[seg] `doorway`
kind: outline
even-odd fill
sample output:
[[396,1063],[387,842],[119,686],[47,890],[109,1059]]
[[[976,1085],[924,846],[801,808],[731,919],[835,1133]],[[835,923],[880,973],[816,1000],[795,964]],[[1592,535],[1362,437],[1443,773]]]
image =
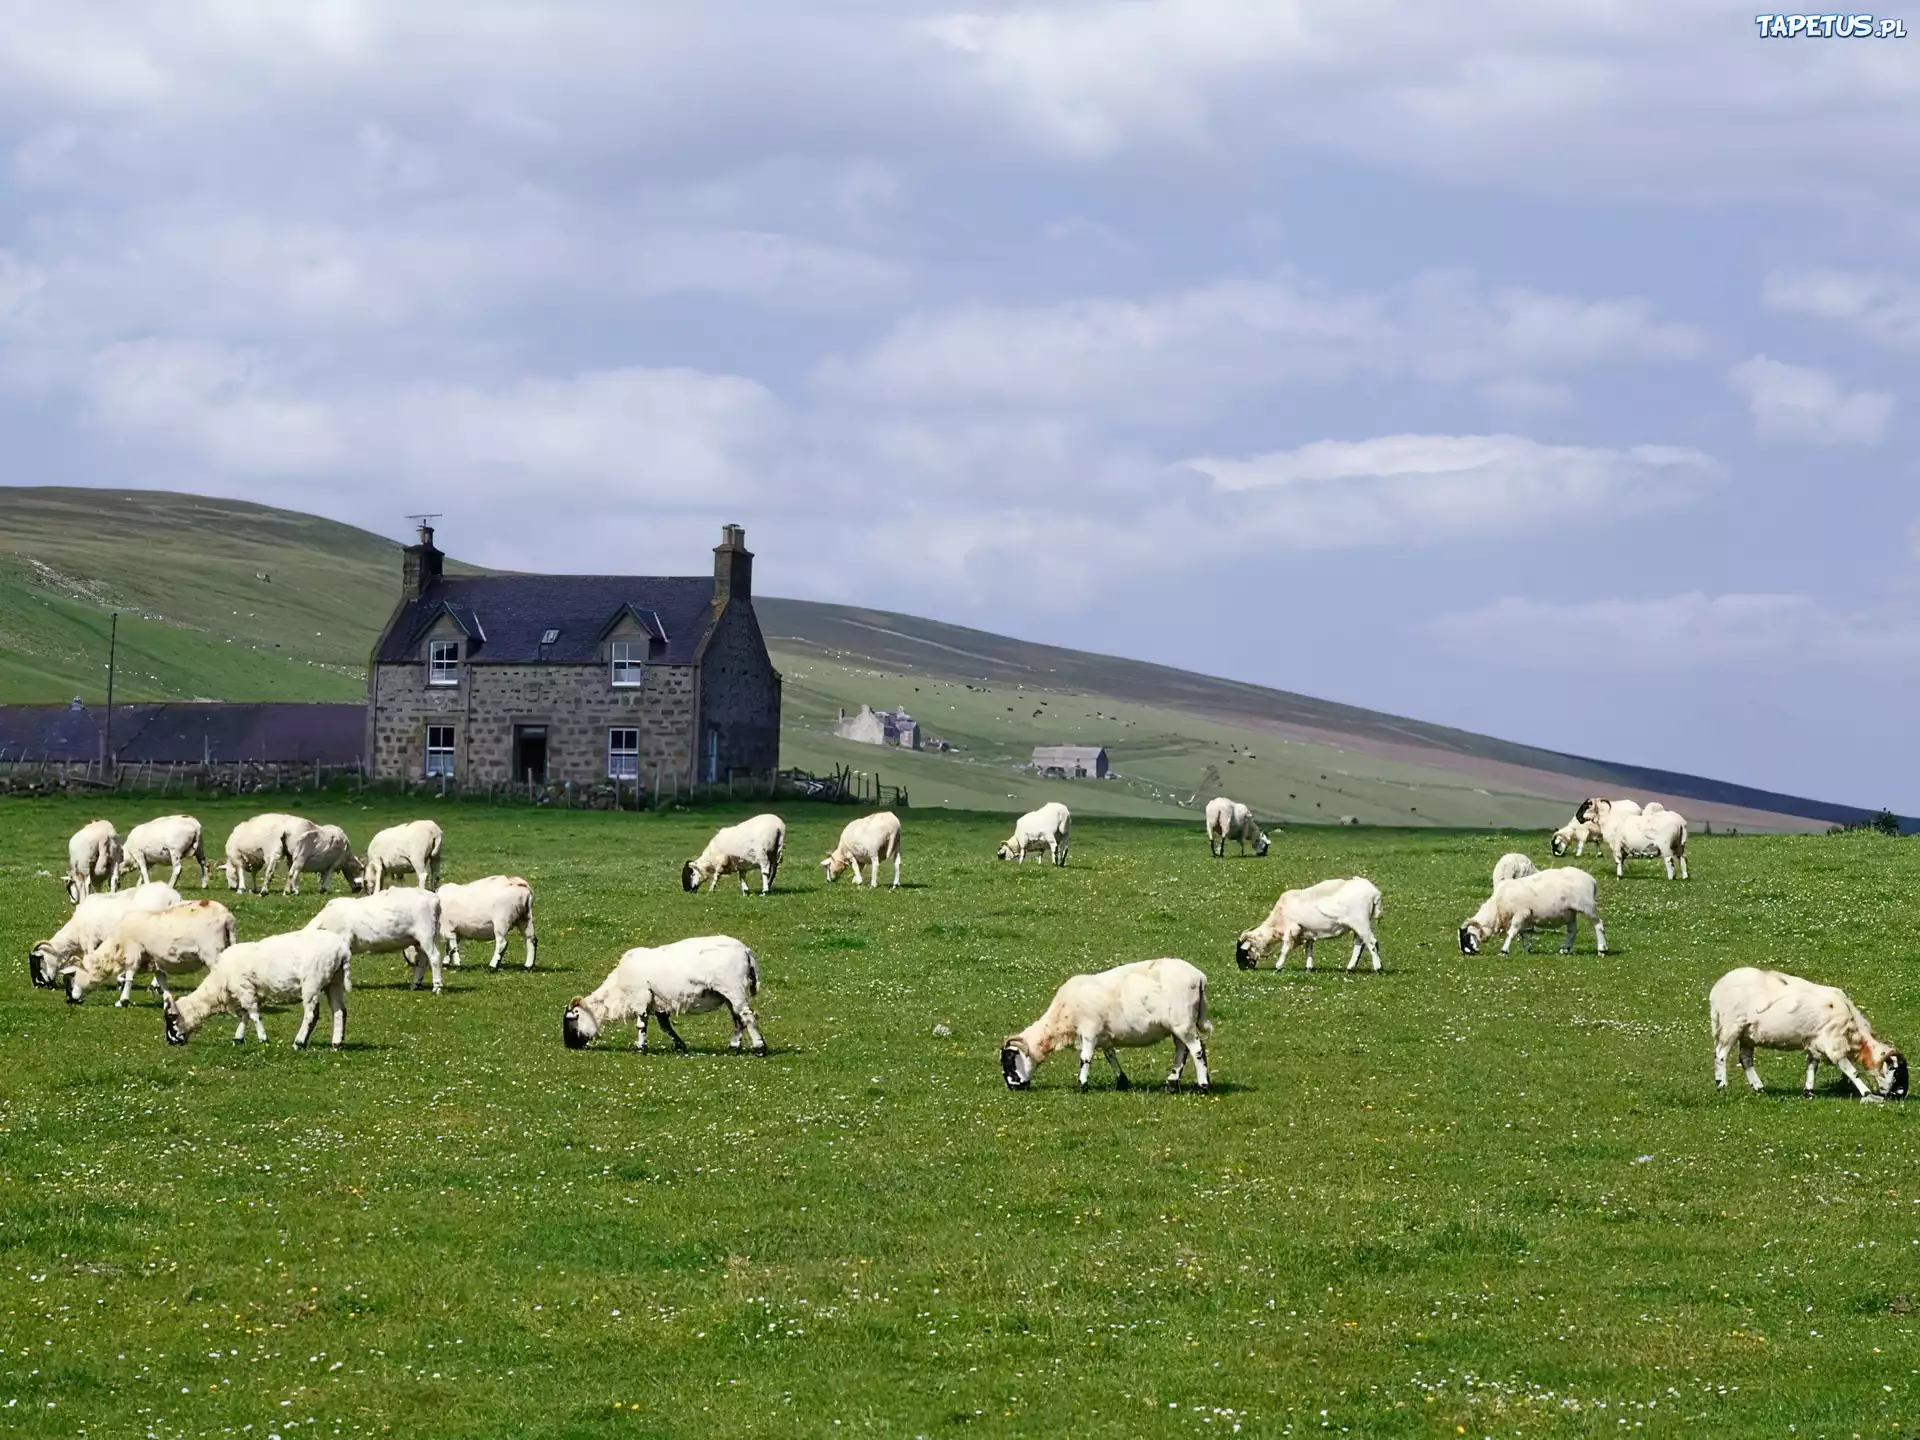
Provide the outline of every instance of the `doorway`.
[[542,725],[515,726],[513,741],[513,778],[515,783],[545,784],[547,776],[547,728]]

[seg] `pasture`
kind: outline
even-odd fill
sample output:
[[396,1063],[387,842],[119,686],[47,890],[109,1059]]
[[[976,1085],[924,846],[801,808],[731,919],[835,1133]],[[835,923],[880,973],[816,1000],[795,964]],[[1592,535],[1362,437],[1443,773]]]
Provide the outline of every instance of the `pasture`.
[[[439,997],[405,991],[399,957],[357,957],[345,1052],[292,1050],[293,1011],[269,1013],[270,1045],[233,1047],[221,1023],[170,1049],[148,991],[119,1011],[104,988],[77,1009],[27,983],[24,954],[68,913],[58,882],[67,834],[98,812],[125,829],[155,804],[13,801],[0,810],[1,951],[14,957],[0,997],[0,1428],[37,1436],[1170,1435],[1888,1435],[1920,1431],[1920,1157],[1913,1104],[1861,1105],[1830,1070],[1808,1103],[1795,1056],[1761,1054],[1768,1094],[1713,1091],[1705,992],[1733,964],[1773,964],[1847,987],[1883,1037],[1920,1052],[1913,904],[1920,849],[1878,836],[1696,838],[1686,886],[1642,861],[1623,883],[1590,851],[1612,947],[1462,957],[1454,939],[1506,848],[1548,860],[1545,836],[1298,827],[1276,836],[1268,859],[1210,858],[1198,823],[1082,819],[1067,869],[994,862],[1007,818],[907,811],[901,892],[828,887],[817,864],[854,810],[789,805],[789,857],[771,898],[682,893],[677,868],[733,810],[653,815],[539,812],[327,796],[270,802],[347,828],[359,847],[378,826],[429,813],[447,828],[445,878],[523,873],[536,890],[541,966],[486,974],[481,943]],[[995,1053],[1070,973],[1173,953],[1209,976],[1215,1093],[1115,1092],[1101,1061],[1082,1096],[1068,1055],[1041,1066],[1031,1093],[1006,1092]],[[727,1054],[723,1014],[680,1021],[694,1053],[633,1055],[627,1026],[580,1053],[562,1047],[560,1015],[630,944],[732,932],[760,954],[767,1058]],[[1382,888],[1384,973],[1344,972],[1346,944],[1322,944],[1316,973],[1236,970],[1232,943],[1288,887],[1355,872]],[[320,898],[232,897],[243,939],[305,923]],[[234,821],[268,803],[200,804],[213,852]],[[1136,1081],[1164,1074],[1166,1046],[1121,1054]]]

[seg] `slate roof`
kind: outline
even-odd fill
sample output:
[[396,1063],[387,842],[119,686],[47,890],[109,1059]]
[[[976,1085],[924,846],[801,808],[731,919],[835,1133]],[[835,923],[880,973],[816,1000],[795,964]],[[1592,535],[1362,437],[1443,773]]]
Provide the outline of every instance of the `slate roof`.
[[[647,631],[666,642],[665,654],[649,657],[651,663],[692,664],[712,619],[713,577],[636,577],[561,575],[446,576],[435,580],[420,599],[408,602],[384,635],[374,658],[381,663],[419,662],[423,636],[442,613],[450,613],[472,640],[467,658],[473,664],[598,664],[601,639],[613,621],[629,606]],[[543,633],[556,629],[561,633],[550,647],[540,644]]]
[[[314,761],[339,765],[359,760],[365,748],[366,707],[356,704],[273,702],[249,703],[182,702],[115,705],[113,721],[114,751],[120,763],[198,764],[207,758],[224,763],[242,760],[275,763]],[[105,707],[76,710],[61,706],[0,706],[0,759],[89,761],[98,758]]]

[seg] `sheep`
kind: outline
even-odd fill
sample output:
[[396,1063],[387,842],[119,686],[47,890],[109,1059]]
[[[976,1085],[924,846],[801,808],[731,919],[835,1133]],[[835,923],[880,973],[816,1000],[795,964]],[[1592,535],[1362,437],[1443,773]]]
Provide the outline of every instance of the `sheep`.
[[1126,1090],[1131,1085],[1120,1064],[1116,1047],[1143,1048],[1171,1036],[1174,1042],[1173,1067],[1166,1080],[1169,1089],[1176,1089],[1189,1056],[1193,1060],[1196,1088],[1204,1094],[1210,1087],[1205,1038],[1213,1029],[1206,1007],[1206,977],[1198,968],[1180,958],[1169,957],[1120,965],[1100,973],[1076,975],[1061,984],[1043,1016],[1003,1042],[1000,1060],[1008,1089],[1029,1089],[1035,1068],[1053,1052],[1078,1044],[1080,1091],[1088,1089],[1089,1070],[1095,1050],[1104,1054],[1115,1074],[1115,1089]]
[[530,885],[522,877],[497,875],[462,884],[446,883],[436,893],[440,903],[440,937],[445,941],[449,959],[454,967],[462,965],[457,945],[460,938],[489,938],[495,947],[488,969],[497,970],[505,954],[509,932],[518,928],[523,934],[525,947],[524,969],[535,968],[536,936],[533,913],[533,897]]
[[1383,967],[1372,924],[1382,915],[1382,894],[1371,882],[1361,877],[1329,879],[1307,888],[1282,893],[1266,921],[1240,935],[1234,954],[1237,966],[1252,970],[1277,938],[1282,946],[1275,968],[1280,969],[1294,943],[1304,944],[1306,970],[1314,969],[1314,943],[1351,931],[1355,938],[1348,970],[1356,968],[1363,946],[1370,955],[1374,972]]
[[223,952],[199,987],[178,1002],[169,994],[162,997],[163,1033],[168,1044],[181,1045],[213,1014],[225,1012],[240,1017],[233,1043],[244,1043],[249,1017],[262,1044],[267,1039],[260,1013],[261,1002],[298,996],[304,1013],[294,1040],[294,1048],[304,1048],[317,1021],[321,994],[325,994],[332,1013],[331,1049],[340,1050],[344,1039],[350,948],[344,936],[306,929],[233,945]]
[[57,972],[68,979],[68,1003],[80,1004],[90,987],[116,977],[122,982],[116,1008],[128,1005],[136,975],[143,970],[152,972],[152,988],[161,996],[172,994],[166,980],[173,974],[211,967],[221,953],[236,942],[236,925],[231,911],[218,901],[199,899],[156,911],[136,911],[125,914],[109,938]]
[[154,819],[135,826],[128,832],[123,846],[126,859],[138,867],[142,884],[149,881],[149,867],[164,861],[171,864],[171,872],[168,883],[177,887],[183,862],[188,859],[198,860],[202,873],[201,888],[206,889],[210,878],[210,869],[204,851],[202,826],[198,820],[189,815],[172,815]]
[[257,894],[266,895],[274,873],[283,857],[291,863],[292,854],[304,845],[307,833],[316,828],[313,822],[301,817],[269,811],[252,817],[235,826],[228,836],[222,870],[232,891],[248,893],[254,871],[261,871]]
[[69,901],[77,906],[83,897],[92,893],[96,877],[106,881],[109,894],[117,890],[119,873],[124,861],[122,845],[112,821],[98,818],[84,826],[70,838],[68,850],[69,856],[66,884]]
[[1245,856],[1247,843],[1251,839],[1256,857],[1265,857],[1269,849],[1269,838],[1261,831],[1248,806],[1223,796],[1210,800],[1205,813],[1205,825],[1211,853],[1217,858],[1224,858],[1226,843],[1230,840],[1239,840],[1241,856]]
[[716,889],[720,878],[727,874],[737,874],[743,895],[748,893],[746,870],[759,869],[762,896],[768,893],[777,875],[784,851],[786,828],[781,818],[768,812],[716,832],[700,855],[684,864],[682,874],[683,890],[693,893],[710,881],[709,893]]
[[1633,854],[1653,853],[1663,860],[1667,879],[1674,879],[1677,860],[1679,879],[1688,879],[1686,856],[1687,825],[1680,813],[1662,808],[1622,813],[1614,802],[1598,799],[1586,803],[1591,807],[1590,823],[1597,827],[1600,841],[1616,861],[1616,878],[1624,877],[1624,859]]
[[1565,855],[1569,846],[1573,846],[1576,857],[1583,855],[1585,844],[1591,842],[1599,843],[1599,832],[1597,826],[1588,821],[1574,820],[1554,832],[1551,843],[1552,854],[1557,857]]
[[[1714,1081],[1721,1091],[1727,1087],[1726,1063],[1729,1052],[1738,1044],[1740,1064],[1753,1091],[1764,1089],[1754,1064],[1754,1047],[1806,1051],[1805,1094],[1811,1099],[1818,1066],[1823,1060],[1838,1067],[1862,1099],[1903,1098],[1908,1092],[1908,1065],[1900,1051],[1875,1039],[1865,1017],[1842,990],[1777,971],[1740,966],[1717,980],[1709,995],[1710,1019],[1715,1041]],[[1872,1095],[1854,1067],[1854,1059],[1877,1079],[1880,1095]]]
[[1566,922],[1566,937],[1559,953],[1567,954],[1573,951],[1579,915],[1587,916],[1593,925],[1599,955],[1607,953],[1604,926],[1597,908],[1597,884],[1591,873],[1576,867],[1555,867],[1519,878],[1496,882],[1491,896],[1459,929],[1459,942],[1462,954],[1477,955],[1482,944],[1495,933],[1506,933],[1500,953],[1508,955],[1513,938],[1520,935],[1529,954],[1532,950],[1532,930],[1541,923]]
[[871,862],[870,888],[877,888],[881,861],[891,858],[893,866],[893,888],[899,888],[901,858],[900,849],[901,823],[893,812],[883,812],[856,819],[844,827],[834,852],[820,862],[831,884],[847,868],[852,867],[856,888],[862,883],[860,866],[863,861]]
[[411,971],[412,988],[419,989],[427,964],[431,966],[433,994],[442,993],[442,955],[437,942],[442,923],[441,903],[434,892],[416,886],[357,897],[341,897],[329,900],[304,928],[330,932],[346,937],[354,953],[405,953]]
[[1525,877],[1537,873],[1538,867],[1528,856],[1517,852],[1511,852],[1504,855],[1497,861],[1492,873],[1492,882],[1496,887],[1502,880]]
[[109,939],[124,915],[137,911],[159,911],[182,903],[180,894],[169,885],[154,882],[132,887],[128,891],[84,896],[65,925],[50,938],[37,943],[29,953],[29,973],[35,987],[56,988],[56,971],[65,963],[76,959]]
[[366,853],[366,890],[376,894],[388,885],[391,876],[413,872],[419,887],[432,890],[439,886],[443,833],[438,824],[430,820],[418,820],[379,831],[369,843]]
[[1036,810],[1022,816],[1017,822],[1012,836],[998,848],[997,859],[1015,858],[1017,864],[1023,864],[1027,849],[1045,846],[1053,863],[1057,866],[1066,865],[1072,817],[1067,807],[1058,801],[1047,803]]
[[329,892],[331,875],[337,871],[343,874],[354,891],[362,890],[364,869],[361,861],[353,853],[349,838],[341,827],[333,825],[317,825],[296,835],[292,845],[285,893],[298,895],[301,875],[316,871],[320,876],[320,894]]
[[[1597,823],[1597,807],[1604,802],[1602,797],[1589,797],[1581,802],[1575,811],[1574,820]],[[1639,802],[1621,796],[1605,802],[1621,813],[1637,815],[1644,812]],[[1662,806],[1655,802],[1645,808],[1658,812]]]
[[702,1012],[726,1006],[734,1023],[729,1049],[740,1050],[744,1034],[755,1054],[766,1054],[766,1044],[749,1001],[759,990],[758,960],[746,944],[728,935],[689,938],[660,947],[636,947],[626,951],[602,985],[589,995],[573,997],[563,1015],[563,1041],[568,1048],[583,1049],[607,1026],[632,1019],[637,1025],[636,1053],[646,1053],[649,1018],[657,1018],[678,1051],[688,1048],[671,1024],[672,1015]]

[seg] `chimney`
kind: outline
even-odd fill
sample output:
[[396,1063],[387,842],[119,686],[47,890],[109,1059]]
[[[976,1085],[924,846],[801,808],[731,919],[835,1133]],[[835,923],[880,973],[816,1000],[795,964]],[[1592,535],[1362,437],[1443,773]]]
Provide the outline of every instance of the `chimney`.
[[433,544],[434,529],[423,518],[418,525],[418,543],[403,550],[403,599],[412,600],[420,598],[442,575],[443,554]]
[[717,607],[736,599],[750,604],[752,556],[744,547],[744,528],[736,524],[723,525],[721,544],[715,548],[715,582],[714,597]]

